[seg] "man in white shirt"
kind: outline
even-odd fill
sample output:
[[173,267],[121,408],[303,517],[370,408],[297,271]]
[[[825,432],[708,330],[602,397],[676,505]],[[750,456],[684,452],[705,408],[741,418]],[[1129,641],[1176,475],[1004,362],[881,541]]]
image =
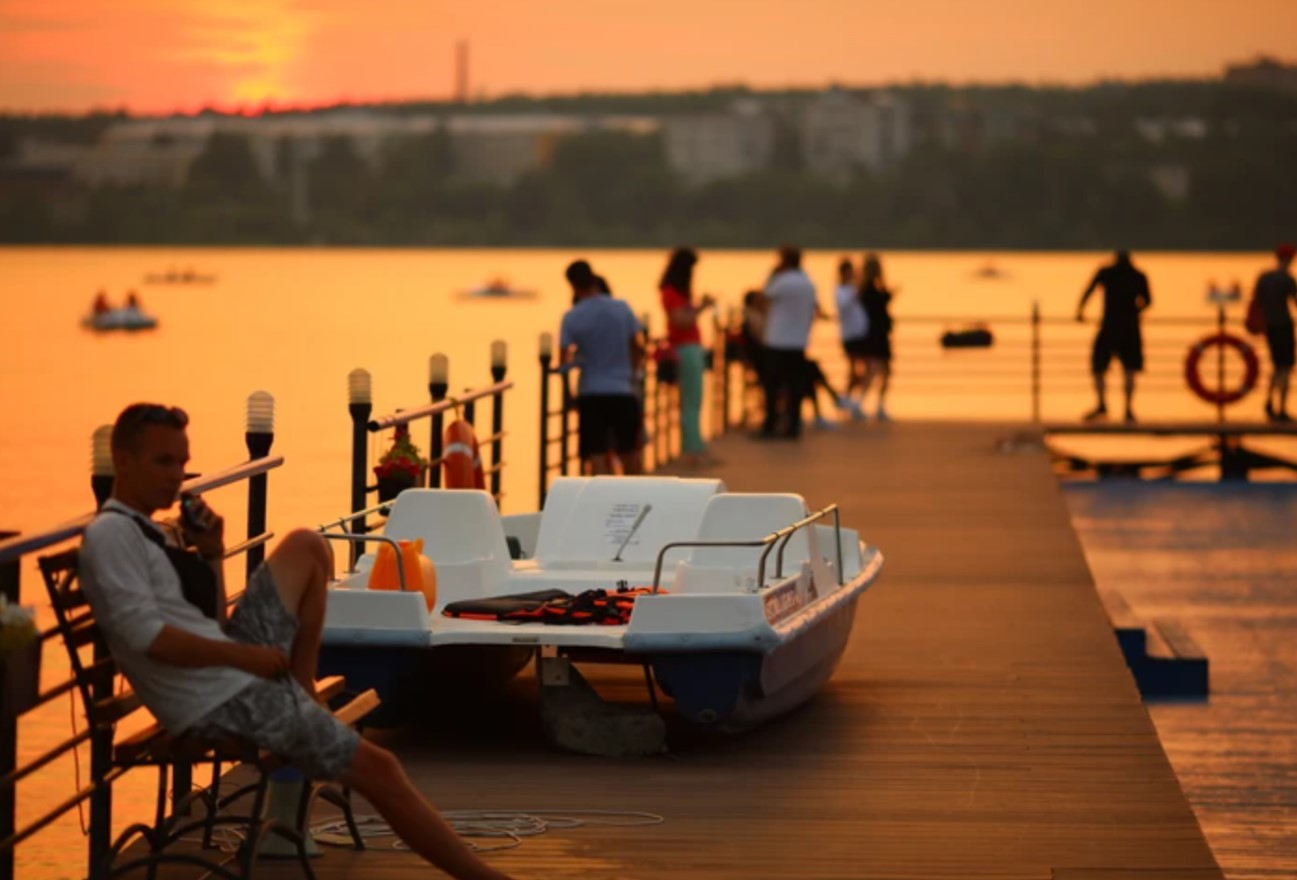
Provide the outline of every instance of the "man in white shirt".
[[146,706],[172,734],[242,737],[285,757],[313,778],[335,779],[355,789],[370,802],[411,849],[455,878],[507,880],[472,852],[413,786],[393,754],[363,739],[315,701],[312,692],[333,554],[317,533],[306,529],[291,531],[251,578],[234,614],[225,620],[223,520],[198,497],[184,498],[183,537],[197,552],[186,552],[150,518],[176,501],[189,457],[186,414],[178,408],[136,403],[120,413],[111,435],[115,474],[113,496],[85,532],[80,569],[83,586],[114,659]]
[[[801,268],[801,250],[786,246],[779,251],[779,261],[764,290],[764,296],[768,302],[764,332],[764,344],[768,362],[765,389],[765,419],[759,437],[796,439],[801,434],[801,406],[803,398],[811,391],[805,355],[811,329],[816,313],[816,290],[809,277]],[[780,413],[784,416],[784,426],[779,429]]]

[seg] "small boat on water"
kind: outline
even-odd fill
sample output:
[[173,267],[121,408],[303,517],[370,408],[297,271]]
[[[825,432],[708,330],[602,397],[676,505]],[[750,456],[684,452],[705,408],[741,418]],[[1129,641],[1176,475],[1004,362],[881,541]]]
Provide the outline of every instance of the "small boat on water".
[[[329,591],[320,664],[321,674],[345,674],[352,686],[379,689],[391,724],[400,722],[449,676],[492,675],[499,687],[534,657],[642,665],[687,721],[732,732],[749,728],[808,701],[829,680],[850,638],[858,599],[880,574],[883,556],[838,522],[836,505],[809,513],[800,495],[732,493],[719,480],[664,477],[574,477],[555,480],[541,512],[501,516],[490,494],[475,490],[409,489],[397,496],[380,538],[422,542],[422,551],[435,569],[435,599],[417,590],[369,588],[376,554],[367,553]],[[325,530],[325,537],[354,541],[354,536]],[[446,659],[439,673],[427,672],[439,657]]]
[[989,262],[980,266],[972,272],[972,276],[977,279],[984,280],[1002,280],[1008,277],[1008,273],[996,266],[994,263]]
[[535,290],[514,288],[506,279],[494,278],[481,285],[462,291],[460,295],[469,298],[509,298],[518,299],[533,298],[537,295]]
[[158,323],[158,319],[135,306],[120,307],[93,312],[82,319],[82,325],[86,328],[101,332],[122,330],[123,331],[134,331],[154,329]]
[[163,285],[174,284],[178,285],[191,284],[211,284],[216,282],[218,277],[216,274],[200,274],[190,270],[181,271],[169,270],[164,273],[152,273],[144,276],[144,283],[152,285]]

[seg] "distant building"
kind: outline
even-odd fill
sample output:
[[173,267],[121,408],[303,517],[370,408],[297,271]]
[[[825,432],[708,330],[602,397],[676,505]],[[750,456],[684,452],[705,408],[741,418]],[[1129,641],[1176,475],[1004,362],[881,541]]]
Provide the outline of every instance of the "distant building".
[[914,137],[910,109],[907,102],[886,93],[860,98],[835,88],[817,97],[804,108],[800,133],[803,160],[808,171],[819,175],[841,180],[849,177],[858,170],[881,171],[893,166],[910,151]]
[[1170,118],[1150,118],[1144,117],[1136,120],[1134,126],[1137,133],[1146,141],[1159,144],[1171,139],[1192,140],[1202,140],[1207,136],[1209,127],[1205,119],[1194,117]]
[[1275,59],[1263,56],[1250,63],[1231,65],[1226,68],[1224,79],[1225,83],[1297,94],[1297,64],[1286,64]]
[[668,118],[663,125],[665,153],[670,168],[692,184],[750,174],[767,168],[771,161],[775,140],[775,122],[750,102],[736,108],[735,112],[720,114],[698,114]]
[[[388,149],[396,140],[431,135],[444,121],[433,114],[402,114],[365,110],[343,110],[331,112],[250,117],[209,115],[128,120],[111,125],[95,145],[80,145],[31,140],[21,143],[14,164],[19,168],[68,170],[74,179],[91,187],[109,184],[183,187],[189,168],[215,133],[245,137],[262,178],[269,183],[299,180],[304,166],[317,156],[328,139],[344,138],[362,162],[374,170],[380,169]],[[524,172],[547,165],[557,143],[565,137],[593,130],[614,130],[647,133],[657,130],[657,121],[646,117],[589,117],[536,114],[461,114],[443,119],[449,128],[456,176],[506,186]]]

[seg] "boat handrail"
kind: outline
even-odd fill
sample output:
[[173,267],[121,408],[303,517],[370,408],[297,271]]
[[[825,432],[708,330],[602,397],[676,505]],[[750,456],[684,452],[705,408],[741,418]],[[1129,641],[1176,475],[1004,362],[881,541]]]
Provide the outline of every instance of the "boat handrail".
[[367,430],[372,433],[385,429],[407,424],[422,418],[446,412],[468,403],[481,399],[499,395],[513,387],[513,382],[507,379],[457,397],[449,394],[445,399],[416,409],[406,410],[378,419],[370,420],[367,424]]
[[841,530],[839,509],[835,502],[761,538],[747,541],[733,540],[688,540],[668,542],[662,546],[657,555],[651,593],[659,593],[661,574],[666,554],[670,549],[713,547],[764,547],[758,566],[757,592],[764,588],[767,557],[776,543],[782,540],[776,558],[776,577],[783,577],[783,554],[789,540],[795,532],[831,514],[834,520],[838,585],[843,584]]
[[[348,532],[333,532],[319,529],[318,533],[327,540],[334,540],[362,544],[369,541],[375,541],[388,544],[392,547],[396,555],[399,590],[403,592],[407,590],[404,566],[398,541],[388,536],[376,534],[365,534],[359,535]],[[348,574],[354,574],[357,570],[353,567]]]
[[[29,553],[49,547],[80,535],[96,516],[94,511],[33,534],[21,535],[0,542],[0,564],[12,562]],[[282,465],[286,459],[282,456],[260,458],[234,466],[211,476],[193,478],[182,484],[181,492],[202,493],[254,476],[263,474]]]
[[353,512],[316,527],[316,531],[322,532],[341,525],[348,534],[353,534],[345,529],[347,524],[357,518],[364,517],[377,513],[388,514],[391,507],[395,504],[395,500],[387,500],[365,509]]

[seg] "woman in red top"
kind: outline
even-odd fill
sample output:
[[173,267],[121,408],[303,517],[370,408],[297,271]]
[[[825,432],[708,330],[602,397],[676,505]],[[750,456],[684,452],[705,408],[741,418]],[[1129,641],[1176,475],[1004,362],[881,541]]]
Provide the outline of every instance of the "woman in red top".
[[669,343],[678,357],[681,413],[682,452],[686,463],[695,466],[716,462],[708,453],[701,434],[700,421],[703,387],[704,357],[697,321],[699,314],[715,304],[711,295],[704,295],[696,305],[692,299],[693,273],[698,257],[691,248],[678,248],[671,255],[660,282],[660,289],[663,307],[666,313]]

